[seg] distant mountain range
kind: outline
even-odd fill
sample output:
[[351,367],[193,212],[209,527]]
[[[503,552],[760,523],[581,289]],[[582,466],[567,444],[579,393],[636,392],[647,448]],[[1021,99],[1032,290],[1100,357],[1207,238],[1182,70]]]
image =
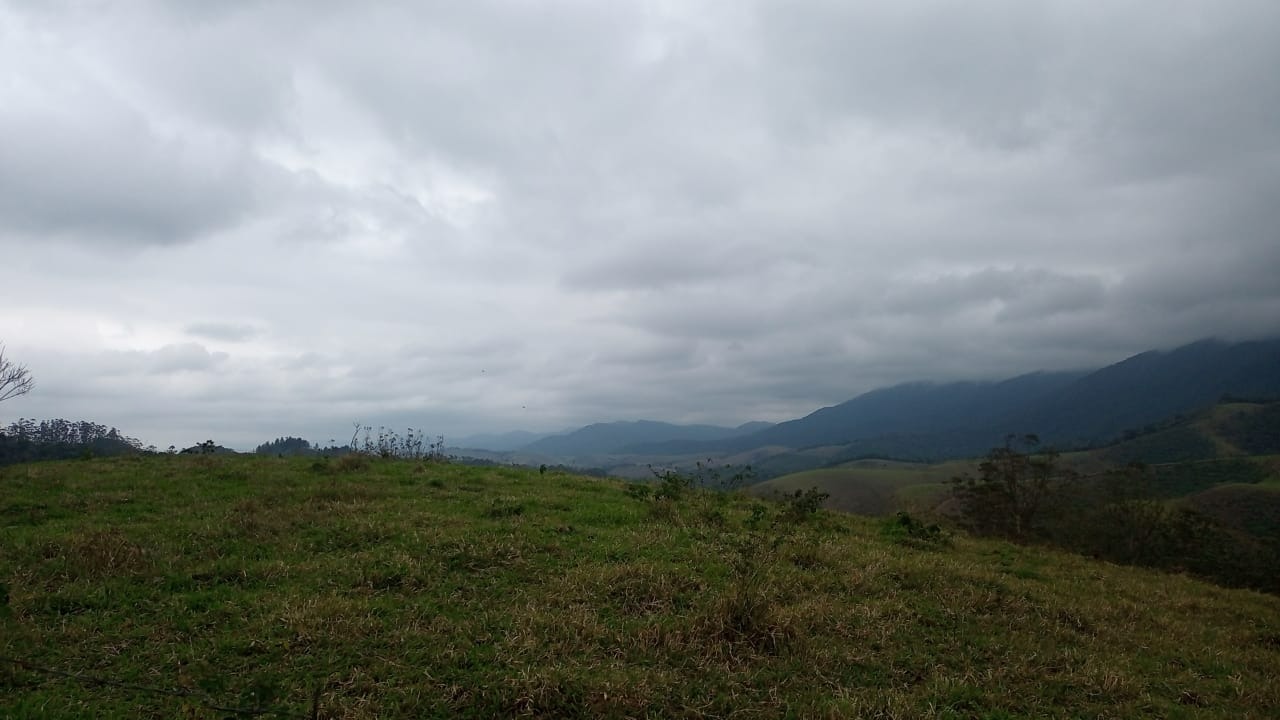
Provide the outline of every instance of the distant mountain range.
[[497,433],[477,434],[455,439],[450,438],[451,445],[461,448],[484,449],[494,451],[509,451],[518,449],[552,435],[552,433],[538,433],[523,431],[512,431],[504,433]]
[[635,454],[634,448],[674,441],[691,442],[713,442],[751,434],[772,426],[768,423],[751,422],[733,428],[708,425],[679,425],[655,421],[641,420],[637,421],[592,424],[570,433],[546,437],[522,447],[521,451],[565,458],[606,455]]
[[998,382],[910,383],[869,392],[848,401],[755,433],[714,443],[672,443],[635,449],[668,453],[739,452],[770,445],[796,449],[836,445],[849,446],[846,456],[873,455],[919,459],[938,459],[978,454],[997,444],[1009,433],[1037,433],[1045,443],[1061,447],[1083,447],[1108,442],[1130,429],[1139,429],[1178,414],[1192,413],[1229,396],[1263,400],[1280,398],[1280,340],[1233,343],[1205,340],[1168,351],[1145,352],[1105,368],[1087,372],[1033,373]]
[[[1002,426],[1017,427],[1015,417],[1028,412],[1049,397],[1065,390],[1086,376],[1084,372],[1033,373],[1000,382],[910,383],[872,391],[835,406],[823,408],[802,418],[782,423],[746,437],[734,438],[724,449],[738,451],[767,446],[798,448],[844,444],[874,438],[947,437],[947,445],[963,439],[963,444],[988,442],[989,428]],[[1008,430],[998,430],[997,439]]]
[[[1065,454],[1061,462],[1084,478],[1096,478],[1105,471],[1137,462],[1148,466],[1147,484],[1141,491],[1163,500],[1177,500],[1181,506],[1196,508],[1228,526],[1257,537],[1280,537],[1280,495],[1274,482],[1280,469],[1272,458],[1280,451],[1280,401],[1261,403],[1231,401],[1165,421],[1147,431],[1127,431],[1119,442],[1095,449]],[[916,463],[893,460],[867,458],[831,463],[773,477],[752,486],[749,491],[764,498],[816,488],[829,494],[827,507],[868,515],[885,515],[901,510],[927,515],[942,512],[952,497],[950,479],[976,471],[977,459],[953,459],[938,463]]]
[[[627,456],[635,463],[644,458],[725,457],[765,448],[782,453],[835,445],[835,450],[822,456],[829,462],[869,455],[928,461],[977,455],[1002,442],[1007,433],[1037,433],[1045,443],[1062,448],[1096,446],[1177,415],[1193,413],[1228,397],[1258,400],[1280,399],[1280,339],[1234,343],[1207,339],[1171,350],[1145,352],[1101,369],[1071,372],[1036,372],[996,382],[910,383],[870,391],[837,405],[822,408],[804,417],[776,424],[750,423],[733,428],[707,425],[680,425],[651,421],[600,423],[557,435],[538,437],[514,448],[489,446],[491,450],[518,449],[521,453],[599,464],[601,458]],[[520,436],[512,433],[501,438],[517,442]]]
[[1109,441],[1128,429],[1139,429],[1178,414],[1190,414],[1229,396],[1251,400],[1272,400],[1280,398],[1280,339],[1230,344],[1209,339],[1165,352],[1146,352],[1094,372],[1049,396],[1013,418],[1022,428],[1035,429],[1044,437],[1062,445],[1094,444]]

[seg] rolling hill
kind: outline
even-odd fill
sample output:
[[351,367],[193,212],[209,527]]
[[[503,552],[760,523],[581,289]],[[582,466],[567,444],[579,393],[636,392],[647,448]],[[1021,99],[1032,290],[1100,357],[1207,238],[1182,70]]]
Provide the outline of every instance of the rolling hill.
[[496,452],[512,451],[548,437],[555,433],[536,433],[525,431],[512,431],[503,433],[484,433],[465,436],[455,439],[450,439],[450,445],[459,449],[478,449]]
[[[1090,450],[1064,454],[1064,464],[1083,474],[1093,474],[1132,463],[1151,465],[1157,491],[1164,498],[1185,498],[1227,484],[1257,486],[1272,477],[1280,479],[1280,472],[1271,456],[1280,454],[1280,402],[1262,403],[1225,402],[1188,416],[1178,416],[1151,425],[1146,432],[1133,431],[1117,443]],[[947,480],[976,468],[976,460],[956,460],[937,463],[917,463],[876,459],[844,460],[828,451],[824,468],[798,471],[768,478],[751,489],[758,494],[788,493],[813,487],[830,494],[828,508],[877,516],[903,509],[918,511],[934,508],[947,497]],[[762,459],[765,464],[787,458],[796,462],[805,455],[780,453]],[[1261,496],[1263,502],[1271,502],[1270,497]]]
[[1033,373],[1001,382],[967,382],[943,384],[913,383],[869,392],[839,405],[821,409],[803,418],[779,424],[771,428],[730,441],[728,445],[739,450],[758,445],[779,445],[798,448],[820,445],[839,445],[858,440],[904,438],[959,437],[966,448],[974,443],[990,442],[991,430],[1006,419],[1028,412],[1028,408],[1048,397],[1065,389],[1084,377],[1084,373]]
[[1206,340],[1168,351],[1143,353],[1090,374],[1057,391],[1011,418],[1018,428],[1039,433],[1045,439],[1062,447],[1106,443],[1129,429],[1139,429],[1179,414],[1193,413],[1229,397],[1263,400],[1280,399],[1280,340],[1234,343]]
[[[864,458],[887,458],[929,463],[980,455],[1012,433],[1037,433],[1047,444],[1070,450],[1106,445],[1119,438],[1147,433],[1176,415],[1191,415],[1227,397],[1254,400],[1280,399],[1280,343],[1279,339],[1236,343],[1206,340],[1170,350],[1145,352],[1105,368],[1067,372],[1035,372],[1001,381],[937,383],[915,382],[874,390],[796,419],[775,424],[749,423],[733,427],[641,421],[599,423],[519,444],[529,433],[479,437],[472,445],[487,443],[496,447],[475,456],[508,462],[558,463],[607,468],[628,476],[642,475],[647,465],[679,466],[706,459],[755,458],[751,463],[764,479]],[[1201,454],[1204,448],[1183,447],[1183,454]],[[1259,437],[1249,442],[1274,443],[1274,438]]]
[[813,488],[829,494],[826,508],[864,515],[886,515],[902,510],[918,513],[930,513],[948,496],[950,479],[965,472],[972,472],[978,463],[964,460],[933,464],[867,459],[844,463],[838,466],[789,474],[753,485],[749,489],[750,493],[763,497],[788,494]]
[[766,423],[751,422],[734,428],[706,425],[680,425],[653,421],[642,420],[592,424],[571,432],[544,438],[521,447],[519,451],[563,458],[591,457],[633,453],[635,448],[676,441],[685,442],[702,442],[719,440],[757,431]]
[[13,466],[0,470],[0,716],[13,718],[149,717],[474,718],[501,717],[876,717],[949,718],[1140,717],[1259,718],[1280,716],[1280,597],[1220,588],[1183,576],[1118,566],[1045,549],[953,536],[918,540],[881,521],[765,503],[741,495],[688,490],[663,498],[623,483],[527,470],[349,457],[337,459],[164,455]]
[[[1172,350],[1146,352],[1092,372],[1034,373],[999,382],[911,383],[868,392],[845,402],[754,433],[708,441],[687,440],[646,445],[638,449],[657,453],[724,456],[767,447],[797,450],[821,446],[843,446],[836,461],[873,456],[927,462],[978,455],[1001,443],[1007,434],[1034,432],[1050,445],[1068,449],[1104,445],[1124,436],[1144,432],[1178,414],[1192,414],[1228,397],[1268,400],[1280,398],[1280,340],[1233,343],[1205,340]],[[806,464],[802,456],[785,458],[773,452],[771,461],[786,471],[819,468],[823,463]]]

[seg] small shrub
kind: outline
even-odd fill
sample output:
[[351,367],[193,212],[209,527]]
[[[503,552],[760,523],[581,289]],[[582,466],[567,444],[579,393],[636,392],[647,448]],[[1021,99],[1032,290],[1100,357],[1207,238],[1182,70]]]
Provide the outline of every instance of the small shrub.
[[785,498],[786,506],[782,517],[791,523],[798,524],[805,522],[814,515],[822,508],[824,502],[830,497],[829,493],[823,492],[814,487],[807,490],[798,490]]
[[370,465],[369,456],[363,453],[350,453],[340,457],[334,465],[335,470],[341,472],[353,472],[367,469]]
[[677,519],[679,515],[677,506],[671,498],[667,497],[657,497],[655,493],[655,499],[649,506],[649,514],[654,520],[669,521]]
[[487,517],[497,519],[514,517],[523,514],[524,510],[524,506],[509,499],[498,498],[493,500],[489,508],[487,508],[484,514]]
[[717,467],[710,458],[696,463],[690,479],[694,485],[702,487],[725,491],[740,489],[754,483],[757,475],[750,466],[735,466],[727,464]]
[[751,513],[749,517],[745,522],[748,527],[752,529],[758,529],[768,517],[769,511],[767,506],[762,503],[757,502],[752,504],[751,509]]
[[673,501],[679,501],[693,485],[693,478],[671,470],[665,470],[660,472],[654,471],[660,482],[659,486],[653,493],[654,499],[665,499]]
[[641,501],[648,500],[654,491],[651,486],[645,483],[627,483],[623,491],[630,497]]
[[728,519],[723,509],[719,507],[711,506],[702,508],[699,512],[699,518],[706,524],[718,527],[725,527],[727,523]]
[[926,524],[911,516],[908,512],[900,511],[892,518],[888,519],[883,527],[882,534],[900,544],[919,547],[937,547],[950,544],[950,536],[936,524]]
[[375,436],[373,427],[357,422],[353,424],[355,429],[349,445],[351,449],[364,454],[385,459],[408,459],[435,462],[446,462],[450,459],[445,453],[445,442],[443,435],[437,435],[434,441],[429,441],[427,434],[421,429],[408,428],[403,435],[388,427],[379,426]]
[[762,588],[751,585],[741,584],[732,588],[721,601],[719,608],[720,614],[723,621],[722,630],[728,639],[736,641],[745,640],[754,644],[773,638],[770,627],[773,616],[773,604]]
[[778,655],[796,636],[796,629],[782,618],[779,612],[774,591],[761,566],[757,572],[737,576],[734,582],[715,604],[711,618],[711,635],[719,641],[730,644],[742,643],[761,653]]

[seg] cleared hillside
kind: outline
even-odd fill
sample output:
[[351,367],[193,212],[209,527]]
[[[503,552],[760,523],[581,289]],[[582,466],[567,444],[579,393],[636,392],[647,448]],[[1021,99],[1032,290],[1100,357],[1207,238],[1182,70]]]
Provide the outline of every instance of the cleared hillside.
[[668,488],[666,499],[655,499],[653,487],[512,469],[381,461],[164,456],[16,466],[0,471],[0,717],[236,717],[236,710],[274,710],[277,717],[363,718],[430,717],[1130,717],[1265,718],[1280,715],[1280,598],[998,542],[918,538],[877,521],[768,504],[747,497]]
[[[1174,499],[1202,492],[1223,484],[1259,484],[1272,477],[1280,482],[1280,468],[1270,454],[1280,455],[1280,403],[1221,403],[1195,414],[1168,419],[1145,432],[1134,431],[1114,445],[1062,454],[1063,465],[1083,475],[1093,475],[1137,462],[1151,466],[1155,481],[1151,490],[1160,497]],[[936,507],[948,495],[947,480],[976,469],[978,460],[956,460],[932,464],[863,458],[821,468],[782,473],[753,487],[753,491],[762,496],[815,488],[829,494],[828,508],[868,515],[881,515],[903,509],[918,511]],[[776,457],[795,458],[798,465],[839,457],[839,449],[824,448],[825,456],[780,455],[764,459],[765,466]]]
[[1097,452],[1100,459],[1113,463],[1142,462],[1149,464],[1159,464],[1280,453],[1280,403],[1256,403],[1230,402],[1221,403],[1187,416],[1176,416],[1143,432],[1132,431],[1118,442]]
[[948,480],[976,467],[976,461],[954,461],[937,464],[912,463],[886,460],[867,459],[844,463],[837,467],[794,473],[753,485],[750,492],[762,497],[780,494],[787,494],[814,488],[829,495],[826,508],[864,515],[884,515],[901,510],[920,511],[933,508],[949,494]]

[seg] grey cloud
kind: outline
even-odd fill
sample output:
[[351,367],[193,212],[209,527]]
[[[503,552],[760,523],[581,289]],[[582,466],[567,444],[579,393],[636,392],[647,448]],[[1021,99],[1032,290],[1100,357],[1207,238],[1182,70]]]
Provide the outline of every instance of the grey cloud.
[[[139,351],[106,351],[80,361],[88,360],[92,362],[93,376],[77,379],[75,383],[81,393],[87,391],[85,384],[95,378],[108,379],[112,395],[134,382],[142,382],[144,378],[189,373],[202,373],[216,370],[227,362],[230,356],[223,352],[212,352],[199,343],[188,342],[165,345],[153,350]],[[56,364],[53,372],[58,373],[59,369]]]
[[775,272],[788,265],[807,265],[810,261],[800,252],[782,247],[756,246],[720,236],[714,228],[702,228],[699,233],[677,239],[635,238],[616,250],[602,253],[603,257],[569,271],[562,279],[563,286],[571,290],[598,291],[660,291],[689,286],[732,285],[761,272]]
[[616,311],[617,320],[662,336],[697,339],[708,338],[739,340],[760,335],[784,319],[783,310],[778,306],[766,307],[763,303],[712,291],[668,296],[648,296]]
[[183,331],[195,337],[228,342],[241,342],[251,339],[259,334],[258,329],[251,325],[230,323],[208,322],[188,324]]
[[[819,128],[846,114],[890,124],[956,128],[979,141],[1015,148],[1038,139],[1035,122],[1045,100],[1047,74],[1057,43],[1044,5],[1006,0],[976,7],[937,2],[896,4],[812,2],[796,7],[764,6],[761,21],[763,42],[777,57],[790,59],[780,75],[788,89],[782,97],[803,104]],[[783,132],[795,132],[794,122],[784,122]]]
[[282,369],[291,371],[304,370],[319,367],[324,363],[324,358],[319,353],[313,352],[307,352],[295,356],[282,359],[278,364]]
[[694,364],[698,349],[697,342],[688,339],[674,340],[662,339],[651,336],[645,336],[626,343],[616,342],[602,343],[600,347],[593,349],[590,354],[592,363],[605,367],[613,366],[625,371],[632,368],[643,368],[658,372],[677,370]]
[[1103,281],[1093,277],[1064,275],[1043,269],[1029,268],[988,268],[980,271],[963,274],[953,274],[921,282],[902,281],[894,285],[884,305],[887,311],[936,317],[953,314],[974,306],[993,304],[997,307],[994,317],[998,322],[1034,318],[1042,319],[1058,314],[1097,308],[1104,302],[1106,290]]
[[332,77],[379,118],[388,134],[420,150],[439,154],[460,162],[505,165],[524,157],[547,140],[546,132],[564,129],[557,124],[578,114],[564,112],[563,99],[613,93],[614,74],[630,42],[635,6],[588,6],[556,2],[536,7],[478,1],[463,7],[440,6],[425,19],[417,8],[401,7],[351,23],[332,23],[316,39],[336,50],[323,56]]
[[33,21],[8,9],[0,11],[0,31],[4,38],[0,91],[0,178],[0,243],[16,237],[39,241],[50,239],[156,244],[182,242],[233,223],[251,210],[265,176],[244,142],[213,127],[179,128],[136,92],[128,78],[115,75],[110,52],[96,57],[92,47],[109,38],[90,38],[80,47],[77,25],[62,25],[56,15]]
[[[1280,333],[1279,265],[1280,117],[1278,9],[1264,0],[1174,4],[983,1],[977,2],[717,2],[390,4],[376,10],[336,2],[47,4],[0,8],[0,240],[13,273],[0,286],[0,334],[37,369],[42,391],[22,399],[24,411],[91,417],[164,444],[235,436],[244,447],[283,433],[340,436],[352,420],[428,425],[445,433],[522,428],[538,430],[626,417],[723,422],[788,418],[882,384],[926,378],[944,380],[1103,364],[1131,353],[1224,333],[1244,337]],[[132,253],[86,252],[109,243]]]
[[150,362],[150,372],[158,374],[168,374],[182,372],[195,372],[213,369],[229,357],[225,352],[211,352],[198,343],[185,343],[174,345],[167,345],[151,353]]
[[[1270,153],[1280,138],[1275,118],[1280,117],[1280,94],[1267,69],[1280,63],[1280,52],[1272,30],[1280,20],[1280,8],[1271,3],[1248,0],[1231,0],[1210,10],[1193,4],[1170,9],[1165,23],[1115,22],[1125,10],[1105,9],[1087,28],[1094,40],[1106,43],[1076,79],[1095,83],[1096,115],[1092,128],[1097,160],[1126,173],[1131,180],[1165,176],[1220,175],[1250,162],[1259,153]],[[1110,62],[1123,43],[1128,44],[1127,62]]]
[[43,116],[0,110],[0,132],[6,139],[0,150],[0,226],[30,237],[54,237],[154,244],[181,242],[236,221],[252,205],[252,178],[246,160],[236,158],[237,151],[213,145],[202,147],[162,140],[150,134],[140,118],[120,117],[113,121],[106,118],[112,111],[89,107],[73,111],[95,113],[94,117]]

